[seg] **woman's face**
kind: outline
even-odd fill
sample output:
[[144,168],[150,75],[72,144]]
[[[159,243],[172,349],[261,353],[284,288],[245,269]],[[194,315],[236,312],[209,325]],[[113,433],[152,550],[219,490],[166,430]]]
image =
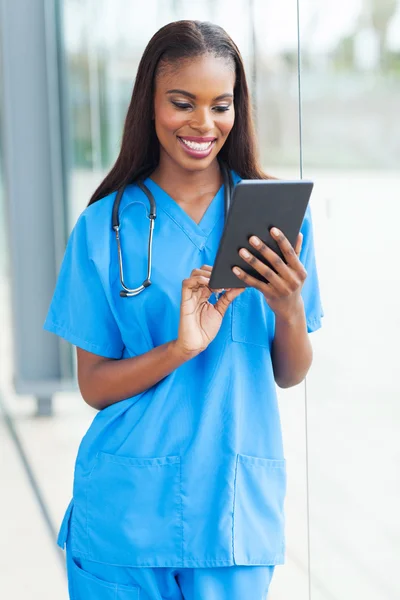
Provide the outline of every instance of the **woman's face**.
[[234,124],[235,117],[233,95],[235,80],[234,65],[226,59],[208,55],[162,68],[156,78],[155,86],[154,107],[155,130],[160,144],[160,161],[172,161],[187,170],[194,171],[206,169],[214,160],[224,144]]

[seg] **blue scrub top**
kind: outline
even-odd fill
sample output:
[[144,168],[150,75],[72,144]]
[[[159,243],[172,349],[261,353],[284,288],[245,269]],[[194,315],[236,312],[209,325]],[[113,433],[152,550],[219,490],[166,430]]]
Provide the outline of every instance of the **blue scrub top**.
[[[114,565],[153,567],[212,567],[238,565],[274,565],[283,563],[285,551],[283,506],[286,489],[286,470],[271,355],[275,316],[258,290],[249,288],[230,305],[217,336],[204,352],[187,362],[147,391],[109,406],[97,413],[79,448],[75,471],[73,498],[65,516],[58,543],[63,546],[69,533],[73,555]],[[198,225],[194,222],[177,203],[150,178],[145,182],[155,197],[157,208],[153,247],[152,285],[137,297],[121,298],[116,243],[110,220],[115,192],[85,209],[71,233],[45,327],[82,349],[112,359],[132,358],[178,337],[182,280],[204,264],[213,265],[224,225],[224,191],[221,187]],[[148,220],[148,199],[135,184],[127,187],[121,203],[120,214],[125,282],[130,287],[138,287],[145,277],[147,264]],[[319,329],[322,316],[314,254],[311,216],[308,208],[302,227],[303,239],[301,259],[309,275],[302,290],[309,332]],[[233,173],[235,184],[240,178]]]

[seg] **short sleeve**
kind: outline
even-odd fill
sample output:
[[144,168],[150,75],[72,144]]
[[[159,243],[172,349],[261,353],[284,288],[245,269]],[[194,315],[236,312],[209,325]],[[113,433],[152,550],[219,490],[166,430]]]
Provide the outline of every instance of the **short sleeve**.
[[112,312],[98,272],[95,264],[88,254],[88,247],[85,218],[82,214],[69,238],[53,296],[44,326],[45,330],[52,332],[67,340],[72,344],[90,352],[109,358],[121,358],[124,347],[120,332]]
[[323,309],[321,303],[319,285],[316,264],[313,236],[313,230],[310,206],[308,206],[301,229],[303,236],[303,242],[300,255],[300,259],[307,272],[307,277],[302,290],[302,295],[304,303],[307,323],[307,328],[309,333],[315,331],[321,327],[321,319],[323,315]]

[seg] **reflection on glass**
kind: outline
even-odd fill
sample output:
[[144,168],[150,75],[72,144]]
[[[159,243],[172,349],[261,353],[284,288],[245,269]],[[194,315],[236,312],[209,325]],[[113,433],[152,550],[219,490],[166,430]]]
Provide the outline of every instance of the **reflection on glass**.
[[395,600],[400,594],[397,572],[400,528],[398,514],[400,484],[397,476],[400,384],[397,376],[398,358],[400,272],[392,264],[398,254],[398,236],[400,184],[400,121],[394,117],[400,105],[400,3],[396,0],[365,0],[334,4],[325,0],[318,2],[301,3],[303,128],[304,175],[316,180],[314,195],[314,220],[322,293],[326,315],[324,333],[315,338],[315,364],[309,380],[309,408],[312,598],[316,600],[330,598],[349,600],[354,598]]
[[[5,194],[5,174],[4,155],[1,136],[0,139],[0,329],[2,333],[0,337],[0,356],[2,357],[0,369],[0,387],[3,393],[10,388],[10,378],[11,334],[9,325],[10,321],[10,300],[8,258],[8,231],[6,223]],[[4,117],[3,112],[2,96],[0,93],[0,132],[3,128]],[[0,62],[0,81],[2,81],[1,60]]]

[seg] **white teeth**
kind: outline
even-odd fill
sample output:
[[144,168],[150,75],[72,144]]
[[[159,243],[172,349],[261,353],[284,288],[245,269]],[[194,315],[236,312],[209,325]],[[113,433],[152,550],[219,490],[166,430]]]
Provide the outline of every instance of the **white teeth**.
[[194,150],[201,151],[206,151],[210,147],[213,142],[212,141],[203,143],[199,143],[192,141],[186,140],[182,138],[180,138],[185,145]]

